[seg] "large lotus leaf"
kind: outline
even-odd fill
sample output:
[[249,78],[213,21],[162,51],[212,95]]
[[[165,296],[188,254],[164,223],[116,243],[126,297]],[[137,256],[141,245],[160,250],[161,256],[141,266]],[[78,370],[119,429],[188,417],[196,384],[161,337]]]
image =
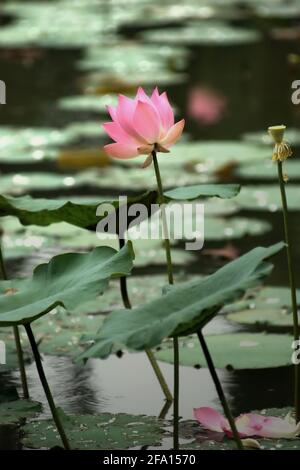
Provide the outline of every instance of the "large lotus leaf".
[[[194,439],[194,441],[180,445],[181,450],[185,449],[188,450],[235,450],[236,446],[235,441],[226,437],[225,434],[204,430],[197,421],[182,421],[180,428],[180,437],[187,439]],[[255,437],[255,440],[259,442],[260,448],[262,450],[300,450],[300,439],[268,439]],[[291,408],[272,408],[256,411],[253,412],[267,416],[272,416],[284,418],[293,411]]]
[[[164,436],[163,423],[151,416],[139,415],[115,414],[104,413],[100,415],[75,415],[68,416],[60,411],[60,417],[70,443],[72,449],[89,450],[111,450],[118,449],[123,450],[127,448],[145,445],[159,445],[161,440]],[[25,446],[31,448],[39,448],[44,447],[49,448],[61,445],[60,439],[52,420],[36,420],[24,426],[24,437],[22,441]]]
[[[275,212],[281,209],[281,199],[279,185],[257,185],[255,186],[248,186],[244,187],[240,194],[237,196],[236,201],[242,208],[250,210]],[[289,210],[299,210],[300,206],[300,186],[293,184],[286,184],[286,190]]]
[[259,283],[272,270],[272,265],[264,261],[282,249],[284,244],[280,243],[267,248],[258,247],[204,279],[198,279],[172,287],[165,295],[131,310],[124,310],[113,312],[104,322],[99,334],[95,336],[95,342],[79,359],[95,356],[105,358],[111,353],[124,347],[134,350],[141,350],[154,347],[160,344],[164,338],[174,335],[184,335],[201,328],[211,320],[225,303],[234,301],[238,298],[249,288]]
[[0,402],[0,425],[6,425],[17,424],[21,420],[25,418],[30,418],[41,411],[41,405],[37,402],[33,402],[29,400],[16,400],[18,401]]
[[[283,366],[287,366],[291,364],[291,350],[292,336],[287,335],[256,333],[230,333],[226,334],[210,335],[206,336],[207,343],[215,364],[216,368],[237,369],[259,369]],[[207,367],[207,363],[202,351],[197,337],[193,336],[180,340],[180,364],[193,367]],[[156,353],[157,359],[173,364],[174,354],[170,343],[168,348],[164,346],[162,350]]]
[[[73,198],[68,200],[31,198],[30,196],[18,197],[0,196],[0,217],[9,215],[17,217],[23,225],[38,225],[45,226],[63,221],[76,226],[84,228],[94,228],[101,219],[101,216],[96,216],[96,211],[100,204],[110,204],[116,209],[120,208],[120,203],[119,199],[108,199],[94,198],[79,199]],[[149,192],[137,197],[131,197],[127,198],[127,202],[128,206],[137,203],[144,204],[148,207],[152,203],[156,201],[156,192]]]
[[[84,228],[94,227],[102,218],[96,215],[97,208],[101,204],[111,204],[116,209],[120,207],[120,203],[119,199],[108,199],[104,200],[100,198],[96,199],[87,198],[78,200],[75,198],[68,200],[35,199],[28,196],[20,197],[0,196],[0,217],[11,215],[17,217],[23,225],[39,225],[46,226],[50,224],[64,221],[77,226]],[[215,196],[222,198],[228,198],[233,197],[239,192],[239,185],[194,185],[196,186],[182,188],[178,195],[186,200],[194,200],[202,197]],[[153,191],[138,196],[126,198],[128,206],[138,203],[146,205],[147,207],[156,202],[157,196],[157,192]],[[170,195],[166,191],[166,199],[169,200],[176,198],[178,194],[176,190],[172,190]],[[121,204],[125,201],[121,201]]]
[[0,296],[0,326],[5,326],[30,323],[59,305],[71,310],[102,293],[106,287],[110,278],[129,274],[132,268],[133,254],[131,245],[127,244],[119,253],[108,247],[99,247],[88,253],[70,253],[54,257],[49,263],[40,265],[35,270],[32,278],[17,282],[14,293],[14,282],[10,280],[10,289],[7,294]]
[[[105,294],[80,305],[71,311],[66,312],[63,308],[59,307],[54,309],[46,315],[35,321],[34,326],[34,333],[39,345],[40,352],[48,355],[77,357],[83,350],[84,342],[81,341],[82,336],[91,335],[98,331],[103,322],[104,316],[102,313],[106,314],[114,309],[123,307],[120,291],[119,279],[113,279]],[[129,277],[127,281],[129,294],[131,300],[134,305],[138,305],[143,303],[162,294],[163,289],[167,282],[166,275],[153,275],[149,276]],[[18,363],[13,332],[11,328],[0,328],[0,340],[4,341],[6,345],[6,365],[0,365],[0,370],[17,369]],[[25,329],[20,328],[20,334],[25,358],[31,359],[31,351]],[[179,274],[175,276],[176,281],[186,280],[186,276]]]

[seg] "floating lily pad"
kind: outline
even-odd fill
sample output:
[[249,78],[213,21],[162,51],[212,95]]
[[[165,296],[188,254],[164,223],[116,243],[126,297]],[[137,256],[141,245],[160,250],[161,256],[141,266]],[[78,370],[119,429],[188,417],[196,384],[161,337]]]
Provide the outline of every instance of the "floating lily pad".
[[[237,175],[243,178],[249,179],[262,180],[278,180],[278,172],[277,165],[271,160],[261,163],[257,163],[254,165],[244,165],[237,169]],[[288,176],[291,183],[296,180],[300,179],[300,162],[293,160],[287,160],[284,165],[284,171]]]
[[0,425],[6,425],[17,424],[23,419],[32,417],[41,411],[41,407],[40,403],[27,400],[20,400],[16,401],[12,401],[0,403]]
[[97,47],[90,47],[86,50],[84,58],[78,62],[77,67],[81,70],[86,70],[99,69],[113,71],[127,75],[129,73],[138,71],[147,72],[153,69],[171,68],[181,68],[184,64],[187,53],[185,49],[181,49],[164,46],[158,47],[150,45],[144,45],[133,43],[118,43],[109,48]]
[[[242,208],[249,210],[262,211],[275,212],[281,210],[281,197],[278,183],[277,185],[248,186],[244,187],[240,194],[237,196],[236,201]],[[286,187],[288,206],[290,210],[300,210],[300,185],[288,184]]]
[[106,105],[115,106],[117,103],[117,96],[112,94],[110,95],[107,94],[102,96],[94,95],[82,95],[65,97],[60,99],[57,103],[58,108],[62,110],[69,111],[87,111],[99,113],[107,113]]
[[[92,2],[88,4],[72,4],[68,2],[59,2],[59,15],[57,15],[57,2],[48,2],[39,4],[38,2],[27,2],[23,5],[19,3],[10,3],[4,6],[7,13],[17,15],[17,20],[1,28],[0,37],[0,44],[4,46],[23,47],[34,46],[39,46],[63,48],[78,48],[90,45],[97,44],[102,40],[107,39],[108,33],[113,31],[118,23],[117,18],[107,21],[106,17],[96,4]],[[88,24],[89,28],[84,27]]]
[[[232,333],[234,334],[206,335],[206,341],[214,361],[216,368],[237,369],[260,369],[291,365],[291,349],[292,337],[288,335],[281,335],[257,333]],[[205,358],[199,344],[198,338],[194,336],[180,340],[180,364],[185,366],[198,367],[207,367]],[[173,364],[173,351],[170,343],[170,348],[163,347],[162,350],[156,353],[157,359]]]
[[123,347],[133,350],[141,350],[158,346],[164,338],[175,335],[186,335],[203,327],[213,318],[224,304],[239,298],[246,289],[259,283],[271,270],[271,265],[263,261],[278,252],[283,247],[281,243],[268,248],[257,248],[222,268],[215,273],[203,279],[198,279],[172,287],[165,295],[131,310],[121,310],[111,313],[105,320],[99,334],[94,337],[95,343],[80,356],[78,360],[91,357],[99,357],[104,358]]
[[[281,327],[292,327],[293,323],[291,303],[291,294],[289,288],[281,287],[266,287],[256,292],[249,292],[244,300],[235,304],[226,306],[223,311],[230,314],[226,317],[230,320],[241,324],[262,326]],[[300,291],[297,289],[297,297],[300,303]]]
[[[72,449],[89,450],[114,450],[119,449],[123,450],[127,448],[145,445],[159,445],[164,435],[163,425],[156,418],[143,415],[112,414],[106,413],[99,415],[89,415],[67,416],[60,410],[60,417],[70,443]],[[60,445],[60,440],[52,420],[37,420],[28,424],[23,428],[25,435],[22,441],[26,447],[37,449],[43,447],[50,448]]]
[[[270,310],[272,309],[277,310],[285,309],[286,310],[291,310],[291,297],[290,288],[284,287],[276,286],[278,287],[264,287],[260,289],[256,289],[248,291],[244,299],[239,302],[225,306],[223,310],[226,313],[232,313],[237,312],[241,310],[247,309]],[[300,290],[297,288],[297,297],[300,303]]]
[[[201,175],[206,176],[222,169],[224,165],[250,163],[259,161],[263,161],[270,158],[270,149],[250,143],[226,140],[224,141],[207,141],[197,142],[179,143],[172,149],[170,154],[158,155],[161,170],[168,169],[168,171],[175,167],[182,169],[186,172],[196,172],[201,182]],[[122,160],[122,165],[131,166],[140,166],[145,158],[143,157],[138,157],[134,159]]]
[[182,28],[176,28],[158,29],[154,31],[143,33],[142,37],[152,44],[158,42],[161,44],[165,43],[169,44],[192,45],[207,45],[230,46],[239,46],[259,41],[261,37],[257,31],[253,30],[230,26],[226,23],[211,21],[206,21],[204,22],[194,23]]
[[[0,296],[0,326],[8,326],[29,323],[46,314],[59,305],[67,309],[72,309],[96,297],[104,291],[111,277],[118,277],[130,273],[134,256],[130,243],[118,252],[108,247],[100,247],[87,254],[69,253],[54,257],[49,263],[40,265],[35,270],[32,278],[21,281],[16,280],[15,291]],[[10,280],[10,285],[14,290],[14,282]]]
[[[266,130],[258,132],[245,133],[242,137],[245,142],[258,145],[264,145],[269,146],[270,150],[270,158],[272,151],[272,147],[274,144],[272,137],[268,134]],[[285,139],[293,146],[300,146],[300,132],[298,129],[288,128],[285,132]]]
[[50,237],[46,236],[37,235],[31,234],[21,234],[7,234],[3,235],[2,240],[4,253],[6,258],[16,258],[28,256],[34,253],[39,253],[41,250],[49,248],[54,247],[54,241]]
[[130,94],[135,92],[137,87],[141,85],[144,87],[153,87],[157,85],[165,87],[169,85],[179,84],[185,81],[188,77],[183,73],[177,73],[159,68],[157,69],[146,72],[142,72],[137,69],[136,71],[132,71],[124,77],[124,74],[115,72],[111,73],[107,72],[92,72],[84,78],[84,84],[87,93],[96,94],[101,94],[105,92],[113,92],[120,93],[128,90]]
[[255,309],[253,310],[246,310],[230,314],[226,317],[230,320],[240,324],[247,325],[267,326],[282,327],[288,327],[292,328],[293,324],[293,315],[289,312],[271,309],[269,310],[263,310]]

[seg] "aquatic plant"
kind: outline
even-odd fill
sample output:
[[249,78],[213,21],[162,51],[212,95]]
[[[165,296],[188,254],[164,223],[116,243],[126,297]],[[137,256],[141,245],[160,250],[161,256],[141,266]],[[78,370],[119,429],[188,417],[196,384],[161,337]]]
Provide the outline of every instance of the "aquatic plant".
[[[277,126],[272,126],[267,129],[274,142],[274,147],[272,159],[277,163],[278,175],[282,205],[284,229],[284,234],[286,245],[286,249],[288,268],[289,279],[291,295],[293,318],[293,328],[294,340],[298,346],[300,339],[300,332],[298,316],[297,296],[296,289],[293,258],[292,246],[290,238],[289,217],[288,206],[285,185],[288,181],[288,176],[283,173],[283,164],[287,158],[293,154],[289,144],[284,139],[284,133],[287,126],[281,125]],[[295,375],[294,380],[294,400],[296,419],[296,423],[300,422],[300,363],[294,366]]]

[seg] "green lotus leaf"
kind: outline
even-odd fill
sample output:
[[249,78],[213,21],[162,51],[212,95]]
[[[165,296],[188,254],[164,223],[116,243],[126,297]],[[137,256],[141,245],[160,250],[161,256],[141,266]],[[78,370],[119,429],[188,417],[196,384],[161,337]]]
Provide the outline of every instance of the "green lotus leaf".
[[[0,196],[0,217],[9,215],[17,217],[23,225],[36,225],[45,226],[63,221],[76,226],[84,228],[94,228],[101,219],[101,217],[96,215],[97,208],[101,204],[110,204],[116,209],[120,208],[120,203],[119,199],[108,199],[104,200],[100,198],[96,199],[87,198],[78,200],[75,198],[69,200],[32,198],[29,196],[18,197]],[[152,203],[156,201],[156,192],[149,192],[140,196],[134,197],[128,197],[127,202],[128,206],[137,203],[144,204],[148,207]]]
[[[292,336],[282,334],[246,333],[231,333],[227,334],[207,335],[206,338],[208,346],[213,358],[216,368],[234,369],[259,369],[283,366],[287,366],[291,364],[291,350]],[[207,363],[202,351],[197,336],[192,336],[180,340],[180,364],[185,366],[198,367],[207,367]],[[173,364],[173,351],[170,343],[168,347],[163,346],[162,350],[156,353],[157,359]]]
[[[119,199],[93,199],[89,198],[83,199],[57,200],[32,198],[29,196],[16,197],[0,195],[0,217],[9,216],[16,216],[23,225],[37,225],[46,226],[53,223],[66,222],[84,228],[94,228],[101,219],[101,217],[96,215],[97,208],[101,204],[110,204],[116,209],[120,208],[120,203]],[[239,185],[198,185],[184,188],[178,193],[175,189],[165,193],[167,200],[175,199],[178,195],[187,200],[193,200],[201,197],[216,196],[222,198],[229,198],[233,197],[239,192]],[[138,203],[146,205],[147,207],[156,202],[157,196],[156,190],[134,197],[127,198],[127,202],[128,206]]]
[[272,270],[272,265],[264,261],[282,249],[284,244],[280,243],[267,248],[258,247],[204,279],[198,279],[172,287],[165,295],[133,309],[113,312],[104,322],[99,334],[95,336],[95,343],[81,355],[78,360],[91,357],[107,357],[113,352],[125,347],[131,350],[141,350],[158,346],[165,338],[175,335],[186,335],[203,327],[213,318],[224,304],[236,300],[249,288],[259,283]]
[[208,185],[202,184],[204,185],[198,185],[183,187],[176,188],[165,192],[165,196],[169,199],[180,200],[194,200],[203,197],[219,197],[225,199],[234,197],[238,194],[240,190],[240,186],[235,184],[221,185],[216,184]]
[[[119,449],[123,450],[127,448],[145,445],[158,445],[164,436],[163,423],[154,417],[142,415],[113,414],[103,413],[100,415],[65,415],[60,409],[59,411],[61,420],[69,440],[72,449],[89,450],[110,450]],[[25,446],[31,448],[39,448],[44,447],[49,448],[62,445],[52,420],[36,420],[23,426],[24,436],[22,441]]]
[[54,257],[49,263],[40,265],[35,270],[32,278],[23,281],[17,280],[15,285],[13,281],[4,282],[5,286],[10,286],[11,292],[0,296],[0,326],[6,326],[29,323],[44,315],[59,305],[71,310],[103,293],[108,284],[110,278],[129,274],[133,265],[134,254],[130,242],[119,252],[108,247],[99,247],[88,253],[68,253]]
[[0,405],[0,425],[8,425],[17,424],[21,420],[25,418],[30,418],[41,411],[42,407],[41,407],[40,403],[27,400],[15,400],[17,401],[1,402]]
[[192,23],[183,28],[173,28],[157,29],[153,31],[143,33],[143,38],[149,42],[163,44],[161,43],[187,45],[216,45],[224,47],[225,46],[240,46],[244,44],[251,43],[259,41],[261,36],[257,31],[253,30],[229,26],[225,23],[214,21],[202,21],[198,23]]

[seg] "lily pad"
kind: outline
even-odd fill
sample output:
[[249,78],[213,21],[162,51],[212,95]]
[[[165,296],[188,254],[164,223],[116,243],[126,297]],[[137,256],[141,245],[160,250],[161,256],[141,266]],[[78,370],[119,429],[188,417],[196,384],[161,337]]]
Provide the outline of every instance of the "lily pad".
[[[270,157],[270,149],[265,147],[245,142],[225,140],[221,141],[208,141],[196,142],[178,143],[172,150],[170,154],[159,155],[159,162],[162,172],[166,169],[170,170],[175,167],[190,173],[196,172],[201,181],[201,175],[204,176],[220,171],[226,165],[230,164],[234,165],[246,163],[251,163],[259,161],[264,161]],[[140,166],[144,160],[144,157],[138,157],[135,159],[122,160],[122,165],[131,166]]]
[[[118,252],[108,247],[99,247],[89,253],[80,254],[76,253],[70,253],[54,257],[48,264],[39,265],[35,270],[32,279],[26,279],[22,282],[16,281],[16,292],[12,291],[12,295],[6,294],[0,296],[0,326],[6,326],[29,323],[46,314],[58,305],[62,306],[67,309],[72,309],[96,297],[104,291],[110,278],[129,274],[132,268],[133,254],[131,245],[127,244],[123,249]],[[10,286],[14,290],[14,282],[10,280]]]
[[201,45],[212,46],[216,45],[224,47],[225,46],[240,46],[244,44],[254,43],[260,40],[261,36],[257,31],[253,30],[230,26],[226,23],[211,21],[204,21],[206,22],[192,23],[185,27],[181,28],[175,28],[157,29],[154,31],[143,33],[142,37],[151,43],[160,43],[187,45]]
[[[118,449],[123,450],[127,448],[145,445],[158,445],[165,434],[161,422],[153,417],[142,415],[113,414],[105,413],[98,415],[87,415],[67,416],[60,410],[60,417],[70,443],[72,449],[89,450],[114,450]],[[60,445],[60,440],[52,420],[36,420],[26,425],[23,429],[25,434],[22,441],[25,446],[31,448],[51,448]]]
[[[245,142],[252,144],[270,146],[270,157],[271,159],[272,147],[275,143],[270,135],[264,129],[263,131],[257,132],[245,133],[242,137]],[[288,128],[285,132],[285,139],[293,146],[300,146],[300,131],[295,128]]]
[[187,50],[163,46],[159,47],[150,45],[131,43],[118,43],[109,48],[97,47],[88,47],[82,60],[78,62],[77,67],[81,70],[88,70],[99,69],[120,72],[127,75],[127,73],[136,72],[137,69],[143,72],[147,72],[153,69],[171,68],[180,68],[184,65],[187,54]]
[[[260,369],[291,365],[291,350],[292,336],[286,335],[256,333],[234,333],[232,334],[226,334],[210,335],[206,336],[206,341],[214,361],[216,367],[222,369]],[[180,340],[180,364],[185,366],[198,367],[207,367],[205,358],[199,344],[198,338],[194,336]],[[169,348],[165,347],[160,351],[156,353],[157,359],[173,364],[173,352],[171,344]]]
[[271,310],[263,310],[256,309],[252,310],[246,310],[229,314],[227,317],[230,320],[237,323],[245,325],[269,326],[276,327],[287,327],[292,328],[293,324],[293,317],[291,313],[286,311],[270,309]]
[[[246,309],[271,310],[271,309],[278,310],[284,309],[291,310],[291,296],[290,289],[286,287],[271,287],[267,286],[257,290],[257,289],[248,291],[243,300],[239,302],[225,306],[223,310],[226,313],[231,313]],[[297,297],[300,303],[300,290],[297,288]]]
[[257,248],[222,268],[215,273],[203,279],[190,281],[173,287],[163,296],[131,310],[122,310],[113,312],[104,322],[99,334],[94,336],[95,343],[80,356],[78,360],[91,357],[99,357],[104,358],[124,347],[137,351],[158,346],[167,337],[175,335],[186,335],[203,327],[213,318],[225,303],[235,300],[241,296],[245,290],[259,283],[272,270],[272,265],[263,261],[282,249],[284,244],[280,243],[268,248]]
[[40,403],[27,400],[16,400],[18,401],[0,402],[0,425],[7,425],[18,424],[22,419],[35,417],[33,416],[40,412],[41,412],[41,407]]
[[106,106],[115,106],[117,103],[117,96],[112,94],[106,94],[101,96],[97,95],[86,95],[70,96],[62,98],[57,102],[57,107],[62,110],[67,111],[75,111],[86,112],[86,111],[99,113],[107,113]]
[[[68,200],[52,199],[40,199],[27,196],[17,198],[6,196],[0,196],[0,218],[8,215],[17,217],[23,225],[37,225],[46,226],[53,223],[66,222],[73,225],[84,228],[95,228],[101,217],[96,215],[97,209],[100,204],[110,204],[112,208],[118,209],[121,205],[119,199],[110,199],[104,200],[100,198],[82,198],[78,199],[75,197]],[[127,198],[127,202],[128,206],[137,203],[145,204],[147,207],[156,201],[156,192],[149,192],[140,196]]]
[[[243,191],[237,196],[236,201],[243,209],[259,211],[275,212],[281,210],[281,199],[279,185],[277,185],[247,186],[243,188]],[[300,206],[300,186],[293,184],[287,184],[286,189],[289,210],[299,210]]]
[[176,188],[165,192],[165,196],[169,199],[180,200],[194,200],[201,197],[213,197],[211,196],[219,197],[225,199],[234,197],[238,194],[240,190],[240,186],[232,184],[233,185],[227,184],[229,185],[199,185],[184,187]]
[[[257,180],[278,180],[278,174],[277,165],[273,161],[269,160],[262,163],[257,163],[254,165],[244,165],[237,169],[237,175],[243,178]],[[288,176],[290,181],[292,182],[300,179],[300,162],[292,160],[288,160],[284,165],[284,171]]]

